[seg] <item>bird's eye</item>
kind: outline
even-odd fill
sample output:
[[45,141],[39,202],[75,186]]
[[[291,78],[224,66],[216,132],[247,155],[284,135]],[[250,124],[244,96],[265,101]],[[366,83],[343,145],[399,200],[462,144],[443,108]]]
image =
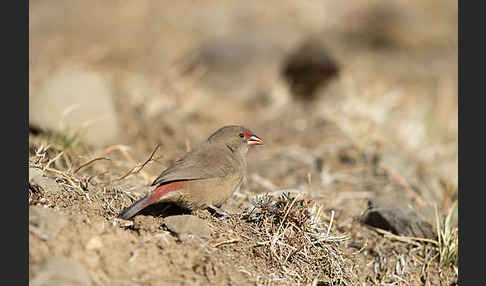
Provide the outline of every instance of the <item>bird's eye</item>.
[[243,138],[245,136],[243,135],[245,134],[241,133],[240,132],[239,137]]

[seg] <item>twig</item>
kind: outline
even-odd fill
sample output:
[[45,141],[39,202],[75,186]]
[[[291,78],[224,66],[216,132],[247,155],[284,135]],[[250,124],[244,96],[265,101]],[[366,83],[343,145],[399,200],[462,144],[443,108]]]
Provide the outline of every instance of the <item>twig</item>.
[[292,203],[291,201],[290,205],[287,210],[281,222],[277,231],[277,233],[279,233],[281,229],[283,224],[287,217],[290,211],[296,200],[296,198],[293,198]]
[[331,217],[329,225],[327,231],[326,236],[329,236],[330,231],[332,226],[334,217],[334,212],[335,214],[334,210],[331,210]]
[[352,253],[352,255],[355,255],[360,253],[366,248],[368,244],[368,240],[366,240],[366,241],[360,249]]
[[73,173],[74,174],[78,172],[78,171],[84,167],[85,167],[94,162],[100,160],[111,160],[110,158],[104,157],[96,157],[84,163],[77,168]]
[[43,171],[44,171],[49,168],[50,164],[57,160],[59,158],[64,154],[64,151],[63,151],[58,154],[52,159],[51,159],[43,169]]
[[46,168],[45,171],[49,171],[59,174],[63,176],[67,176],[65,173],[56,169],[50,168]]
[[[124,179],[130,175],[138,173],[144,168],[146,164],[151,161],[154,155],[160,146],[160,144],[158,144],[154,150],[152,152],[150,156],[142,165],[131,168],[126,174],[119,178],[114,180],[115,181],[119,181]],[[136,168],[140,168],[138,170],[134,171]]]
[[[66,179],[71,185],[71,186],[80,191],[80,195],[84,195],[85,193],[83,189],[73,181],[73,178],[69,176],[65,173],[56,169],[51,168],[47,168],[46,171],[50,171],[60,175]],[[79,181],[78,182],[79,184]],[[89,198],[88,199],[89,201]]]
[[72,167],[71,161],[70,160],[66,153],[64,153],[63,156],[62,156],[68,167],[68,169],[69,171]]
[[[99,157],[103,156],[115,150],[119,150],[126,159],[135,165],[138,163],[133,159],[133,158],[128,152],[128,151],[130,148],[129,146],[123,145],[112,145],[104,150],[102,154],[99,155]],[[144,178],[148,181],[150,177],[149,175],[142,171],[141,173]]]
[[125,145],[112,145],[104,150],[100,156],[106,155],[107,154],[115,150],[119,150],[127,159],[133,163],[136,163],[134,159],[131,157],[127,151],[128,149],[129,151],[130,147]]
[[385,237],[387,237],[412,244],[417,245],[421,245],[415,242],[418,241],[428,242],[436,245],[440,244],[436,241],[431,239],[416,237],[401,236],[393,234],[392,233],[382,229],[376,228],[372,228],[376,231],[380,233],[385,235]]
[[295,249],[290,252],[289,253],[286,258],[285,257],[284,263],[286,263],[290,257],[300,252],[306,245],[304,242],[298,249]]
[[232,239],[216,243],[211,246],[212,247],[214,248],[224,244],[228,244],[237,242],[242,241],[238,238],[234,239]]

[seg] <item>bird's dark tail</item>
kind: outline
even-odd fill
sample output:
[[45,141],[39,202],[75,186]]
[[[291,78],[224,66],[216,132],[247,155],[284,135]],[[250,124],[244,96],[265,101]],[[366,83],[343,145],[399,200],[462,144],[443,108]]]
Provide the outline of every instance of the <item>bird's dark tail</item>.
[[141,210],[146,207],[147,203],[151,199],[150,195],[148,195],[136,201],[135,203],[128,207],[123,210],[117,217],[123,219],[129,219],[132,217]]
[[123,210],[117,217],[123,219],[129,219],[139,212],[139,211],[152,204],[157,202],[162,197],[169,192],[175,191],[181,189],[181,182],[173,182],[159,186],[150,193],[144,197],[138,200],[130,206]]

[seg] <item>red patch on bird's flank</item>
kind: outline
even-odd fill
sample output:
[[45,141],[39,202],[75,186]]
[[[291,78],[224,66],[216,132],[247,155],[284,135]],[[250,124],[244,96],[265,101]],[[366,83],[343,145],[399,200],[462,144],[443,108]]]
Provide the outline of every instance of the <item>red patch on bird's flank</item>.
[[247,139],[251,137],[253,135],[249,132],[245,131],[241,132],[244,134]]
[[150,198],[142,207],[142,209],[149,205],[154,203],[156,202],[162,197],[166,194],[173,191],[176,191],[182,188],[182,182],[173,182],[171,183],[170,183],[159,186],[151,192],[149,196]]

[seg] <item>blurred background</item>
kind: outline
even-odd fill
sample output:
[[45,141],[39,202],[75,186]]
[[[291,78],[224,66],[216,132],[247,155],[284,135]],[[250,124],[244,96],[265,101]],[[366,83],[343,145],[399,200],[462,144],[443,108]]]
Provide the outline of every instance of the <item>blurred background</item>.
[[311,181],[316,197],[326,197],[328,203],[345,208],[352,198],[367,198],[389,190],[390,183],[382,178],[394,178],[395,183],[423,201],[438,203],[444,211],[457,199],[458,169],[458,1],[441,0],[383,1],[298,1],[294,0],[264,1],[91,1],[31,0],[29,4],[29,123],[31,134],[47,131],[74,135],[94,153],[114,144],[131,146],[135,158],[141,162],[160,143],[163,162],[146,168],[154,178],[164,165],[223,125],[244,124],[265,140],[266,145],[250,154],[248,191],[260,192],[282,188],[303,189]]

